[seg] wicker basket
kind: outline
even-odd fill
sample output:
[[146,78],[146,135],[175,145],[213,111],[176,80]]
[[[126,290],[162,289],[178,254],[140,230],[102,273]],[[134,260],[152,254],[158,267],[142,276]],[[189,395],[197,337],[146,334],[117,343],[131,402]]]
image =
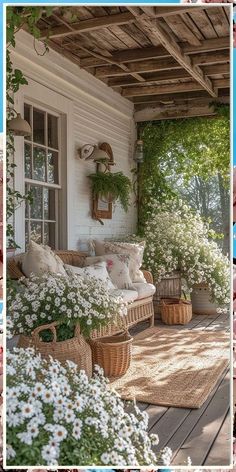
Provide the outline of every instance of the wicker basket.
[[176,299],[181,297],[182,286],[181,281],[181,273],[176,271],[171,275],[162,278],[160,282],[155,282],[156,291],[153,297],[154,309],[156,319],[160,318],[161,308],[161,299],[167,299],[172,298]]
[[179,299],[161,299],[161,318],[164,323],[169,325],[180,324],[187,324],[191,320],[192,316],[192,306],[191,302],[185,300]]
[[[57,341],[56,326],[60,323],[54,322],[50,324],[40,326],[34,330],[31,337],[20,335],[18,345],[17,347],[21,347],[25,348],[30,347],[35,347],[45,359],[51,356],[59,361],[63,364],[68,360],[72,361],[77,364],[80,370],[85,370],[88,377],[92,377],[92,353],[89,345],[81,334],[79,325],[76,325],[75,330],[75,335],[73,338],[63,341]],[[47,329],[51,330],[53,334],[53,342],[42,342],[39,336],[40,332]]]
[[115,336],[105,337],[94,340],[90,339],[90,343],[92,350],[93,365],[97,364],[102,367],[104,371],[105,377],[119,377],[125,374],[128,369],[130,365],[132,352],[132,343],[133,339],[128,332],[124,332]]

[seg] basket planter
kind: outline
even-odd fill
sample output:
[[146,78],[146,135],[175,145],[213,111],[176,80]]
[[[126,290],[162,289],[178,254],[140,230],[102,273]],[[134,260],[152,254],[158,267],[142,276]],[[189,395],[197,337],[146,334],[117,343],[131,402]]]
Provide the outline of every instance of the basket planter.
[[191,294],[191,299],[192,303],[193,313],[201,315],[215,315],[217,312],[217,306],[216,304],[211,302],[210,299],[210,293],[207,285],[205,284],[201,284],[197,285],[194,285]]
[[192,305],[190,301],[179,299],[161,299],[161,318],[164,323],[170,325],[175,325],[179,324],[183,325],[188,323],[192,317]]
[[162,278],[160,282],[155,283],[156,289],[156,291],[153,297],[155,317],[156,318],[160,317],[161,309],[161,299],[178,298],[182,297],[181,296],[181,273],[176,271],[172,274],[163,278]]
[[[40,326],[34,330],[31,337],[20,335],[18,345],[17,347],[27,348],[28,347],[34,347],[44,358],[48,358],[50,356],[58,360],[62,363],[64,363],[68,360],[73,361],[80,369],[85,371],[88,377],[92,377],[92,353],[89,345],[80,333],[79,325],[76,325],[75,330],[75,335],[73,338],[63,341],[57,341],[56,327],[59,323],[55,322],[50,324]],[[53,334],[53,342],[43,342],[39,337],[40,332],[47,329],[51,330]]]
[[130,366],[132,351],[132,343],[133,339],[128,332],[124,332],[115,336],[105,337],[94,340],[90,339],[90,343],[92,350],[93,365],[98,365],[103,368],[105,376],[110,378],[113,377],[119,377],[125,374]]

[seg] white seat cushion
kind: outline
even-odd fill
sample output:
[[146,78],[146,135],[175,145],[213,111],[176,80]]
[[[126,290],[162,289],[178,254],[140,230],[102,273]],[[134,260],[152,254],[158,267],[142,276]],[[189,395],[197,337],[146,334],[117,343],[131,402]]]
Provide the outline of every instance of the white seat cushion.
[[122,296],[123,300],[127,303],[131,303],[132,302],[138,298],[138,293],[136,290],[118,289],[114,289],[116,290],[111,290],[110,293],[116,296]]
[[108,290],[111,290],[116,288],[114,284],[112,282],[107,271],[106,265],[105,261],[86,267],[82,268],[75,266],[65,264],[65,268],[70,270],[73,274],[84,277],[94,277],[98,279],[99,279],[105,283]]
[[156,288],[153,284],[147,283],[133,283],[133,286],[138,293],[138,295],[137,299],[141,299],[149,297],[155,294]]

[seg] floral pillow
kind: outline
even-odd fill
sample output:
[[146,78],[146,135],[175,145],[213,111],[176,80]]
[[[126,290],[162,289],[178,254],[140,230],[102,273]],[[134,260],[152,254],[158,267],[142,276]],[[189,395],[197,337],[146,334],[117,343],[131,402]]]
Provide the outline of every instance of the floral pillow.
[[129,268],[131,281],[136,283],[141,282],[145,283],[146,281],[142,272],[139,268],[142,266],[143,256],[145,246],[145,242],[134,243],[120,242],[113,242],[108,241],[94,240],[95,254],[99,256],[105,254],[128,254],[130,257],[130,261]]
[[105,260],[104,262],[100,262],[96,264],[81,268],[76,266],[65,264],[65,268],[74,274],[77,275],[81,276],[94,277],[103,281],[106,285],[108,290],[112,290],[116,289],[115,285],[113,284],[111,279],[109,276],[106,265],[106,264]]
[[129,270],[129,265],[130,259],[129,255],[125,254],[107,254],[107,255],[87,257],[85,261],[85,266],[90,266],[91,264],[95,264],[99,262],[106,262],[106,267],[109,275],[113,283],[117,288],[122,289],[127,289],[132,288],[132,281],[130,277]]

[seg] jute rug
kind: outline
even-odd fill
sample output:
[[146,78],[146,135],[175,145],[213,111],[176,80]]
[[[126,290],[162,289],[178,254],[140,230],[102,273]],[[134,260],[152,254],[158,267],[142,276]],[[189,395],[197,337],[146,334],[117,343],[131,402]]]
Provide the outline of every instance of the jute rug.
[[134,399],[152,404],[175,407],[192,408],[199,408],[205,401],[220,377],[229,364],[230,355],[229,342],[229,335],[221,331],[210,332],[169,329],[153,327],[146,330],[135,336],[133,344],[133,355],[131,365],[127,373],[119,379],[110,381],[111,387],[116,389],[123,399],[129,400]]

